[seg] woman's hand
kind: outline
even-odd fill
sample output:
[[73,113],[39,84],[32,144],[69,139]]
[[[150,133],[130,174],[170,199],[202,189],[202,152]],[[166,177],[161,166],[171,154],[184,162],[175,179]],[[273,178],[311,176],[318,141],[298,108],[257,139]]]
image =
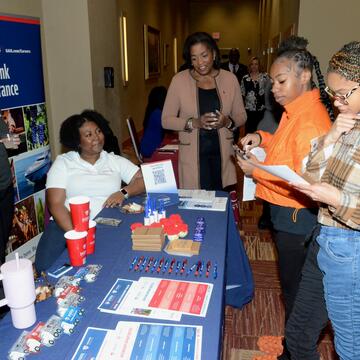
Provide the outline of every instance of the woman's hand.
[[218,123],[218,117],[215,113],[211,112],[201,115],[198,119],[193,120],[193,127],[196,128],[202,128],[208,130],[214,129],[215,128],[215,124]]
[[216,110],[217,121],[213,124],[212,128],[217,129],[228,126],[229,124],[229,122],[231,122],[229,118],[221,113],[219,110]]
[[[239,166],[246,176],[252,176],[255,166],[247,160],[244,159],[237,155],[236,158]],[[253,154],[249,153],[245,156],[254,163],[258,163],[259,162],[257,158]]]
[[300,184],[290,183],[291,186],[297,190],[305,194],[310,197],[313,201],[320,202],[331,206],[337,208],[340,204],[340,200],[341,194],[340,190],[329,184],[325,183],[304,184]]
[[124,195],[119,191],[117,191],[109,196],[105,202],[104,201],[103,207],[110,208],[108,207],[114,208],[112,207],[120,206],[124,200]]
[[348,132],[355,126],[356,121],[360,119],[360,115],[351,114],[347,113],[341,113],[337,116],[336,120],[332,126],[332,127],[326,136],[325,141],[325,145],[327,146],[332,144],[336,142],[342,134],[346,134]]
[[247,153],[252,149],[260,145],[261,142],[261,138],[259,134],[255,133],[250,133],[252,134],[248,134],[241,139],[240,142],[241,145],[245,152]]

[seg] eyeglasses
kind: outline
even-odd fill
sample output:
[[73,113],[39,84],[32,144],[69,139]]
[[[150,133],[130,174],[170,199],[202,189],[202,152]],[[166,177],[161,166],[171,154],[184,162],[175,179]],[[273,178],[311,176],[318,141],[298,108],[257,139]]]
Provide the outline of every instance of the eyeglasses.
[[344,105],[348,105],[348,100],[347,100],[360,86],[360,84],[359,84],[356,86],[347,93],[345,95],[341,95],[337,94],[327,86],[325,89],[326,93],[332,98]]

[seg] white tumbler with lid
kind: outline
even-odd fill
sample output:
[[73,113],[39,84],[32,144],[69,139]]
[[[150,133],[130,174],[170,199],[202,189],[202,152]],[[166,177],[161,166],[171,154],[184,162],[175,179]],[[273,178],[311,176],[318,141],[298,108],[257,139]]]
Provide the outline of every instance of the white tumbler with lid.
[[22,329],[32,326],[36,320],[36,316],[34,303],[36,298],[32,262],[27,259],[19,259],[17,255],[16,259],[5,262],[0,268],[0,280],[2,280],[5,295],[4,299],[0,300],[0,306],[8,305],[10,309],[13,324],[15,328]]

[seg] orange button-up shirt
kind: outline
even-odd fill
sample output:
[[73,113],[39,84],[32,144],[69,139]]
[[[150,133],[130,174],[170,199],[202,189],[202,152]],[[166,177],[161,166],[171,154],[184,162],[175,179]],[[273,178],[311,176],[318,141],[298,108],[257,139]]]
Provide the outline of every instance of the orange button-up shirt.
[[[263,147],[267,154],[264,163],[266,165],[286,165],[297,173],[301,174],[303,161],[310,151],[310,141],[328,132],[331,126],[331,122],[325,107],[320,100],[320,94],[318,88],[304,93],[286,106],[277,130],[273,135],[263,131],[258,131],[262,137],[262,142],[260,146]],[[260,169],[255,168],[253,172],[253,178],[257,181],[256,196],[273,204],[292,208],[317,207],[307,196],[298,192],[289,186],[287,182]]]

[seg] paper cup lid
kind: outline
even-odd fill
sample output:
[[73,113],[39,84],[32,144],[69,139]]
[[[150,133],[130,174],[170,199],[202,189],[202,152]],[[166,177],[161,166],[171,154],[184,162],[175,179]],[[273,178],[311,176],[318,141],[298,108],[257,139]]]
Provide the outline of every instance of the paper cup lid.
[[64,237],[69,240],[74,240],[81,239],[87,236],[87,231],[79,232],[78,232],[74,230],[70,230],[64,234]]
[[90,201],[89,197],[83,196],[75,196],[77,197],[73,197],[69,199],[69,204],[82,204],[90,202]]

